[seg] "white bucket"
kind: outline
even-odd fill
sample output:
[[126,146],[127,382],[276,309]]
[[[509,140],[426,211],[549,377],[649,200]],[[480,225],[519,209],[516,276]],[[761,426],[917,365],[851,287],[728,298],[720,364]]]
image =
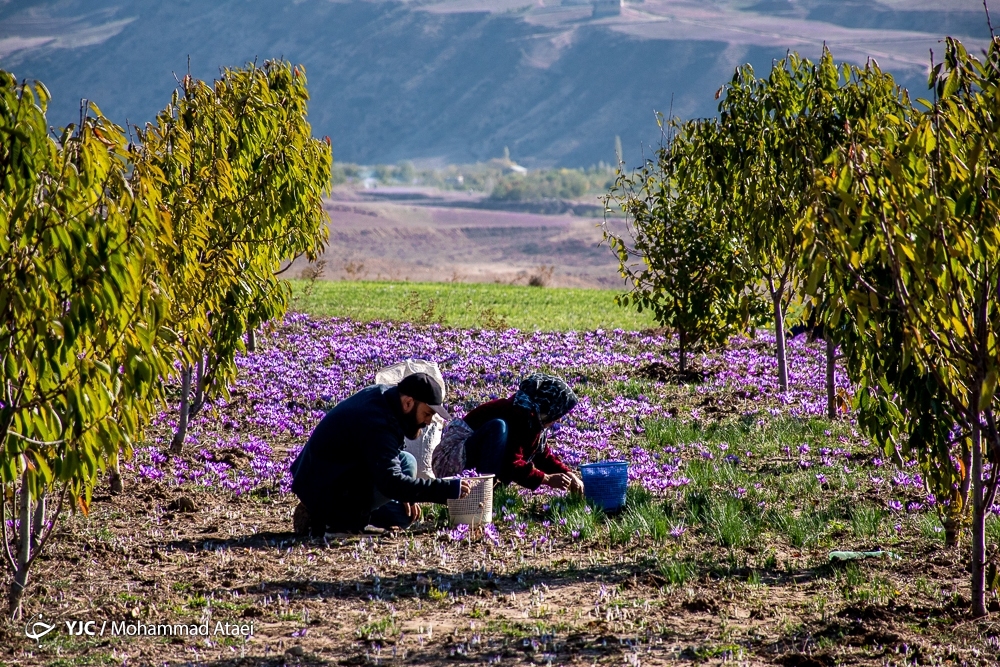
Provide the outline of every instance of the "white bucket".
[[493,482],[494,475],[486,475],[466,478],[470,483],[472,488],[468,496],[462,499],[451,499],[447,501],[451,526],[456,526],[462,524],[473,526],[492,523]]

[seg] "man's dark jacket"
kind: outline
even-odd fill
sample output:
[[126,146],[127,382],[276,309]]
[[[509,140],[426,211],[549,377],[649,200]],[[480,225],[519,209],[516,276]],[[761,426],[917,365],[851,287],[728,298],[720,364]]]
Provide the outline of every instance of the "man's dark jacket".
[[306,506],[314,524],[325,523],[327,527],[338,530],[362,530],[368,523],[376,487],[385,497],[402,502],[442,502],[460,495],[460,480],[418,480],[402,474],[398,457],[404,446],[403,415],[398,391],[394,387],[376,385],[364,389],[339,403],[324,416],[291,467],[293,478],[292,490]]

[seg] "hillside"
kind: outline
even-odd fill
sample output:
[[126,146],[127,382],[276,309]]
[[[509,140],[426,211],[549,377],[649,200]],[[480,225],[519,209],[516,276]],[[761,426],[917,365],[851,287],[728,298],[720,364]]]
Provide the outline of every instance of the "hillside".
[[144,123],[167,102],[177,77],[189,68],[198,77],[215,77],[219,67],[279,56],[306,65],[313,97],[311,117],[316,134],[331,136],[337,160],[370,164],[410,159],[429,163],[472,162],[500,155],[506,145],[515,160],[529,167],[548,165],[580,166],[614,159],[614,137],[620,136],[628,162],[640,160],[641,147],[659,141],[653,110],[695,116],[714,113],[713,94],[739,63],[750,62],[762,70],[791,48],[815,57],[825,40],[839,57],[859,62],[872,55],[914,90],[923,91],[928,52],[946,32],[964,37],[978,47],[988,35],[980,2],[955,0],[946,11],[930,0],[784,0],[699,2],[655,0],[624,6],[619,16],[593,19],[591,4],[577,0],[469,0],[408,2],[305,0],[220,0],[210,3],[187,0],[0,0],[0,67],[44,81],[54,95],[50,118],[56,124],[76,119],[80,97],[90,98],[115,120]]

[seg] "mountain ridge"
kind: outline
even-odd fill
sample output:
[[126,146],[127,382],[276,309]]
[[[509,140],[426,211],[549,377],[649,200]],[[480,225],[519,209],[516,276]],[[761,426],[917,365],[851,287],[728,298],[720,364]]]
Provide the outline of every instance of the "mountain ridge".
[[812,58],[827,38],[837,58],[860,62],[873,54],[919,97],[927,85],[922,56],[943,35],[928,30],[952,28],[976,46],[988,36],[983,18],[964,0],[954,12],[900,11],[890,0],[719,2],[649,0],[625,5],[620,16],[594,20],[587,5],[525,0],[475,0],[414,2],[303,0],[266,3],[255,0],[222,0],[213,3],[106,0],[0,0],[0,66],[24,78],[42,80],[53,94],[50,121],[62,125],[77,118],[79,99],[86,96],[117,122],[144,123],[168,102],[176,77],[188,69],[199,78],[215,78],[220,67],[280,56],[306,66],[312,97],[309,116],[316,135],[332,137],[336,159],[356,163],[391,163],[406,159],[428,162],[476,162],[500,155],[506,145],[514,159],[527,166],[584,166],[614,159],[614,137],[620,135],[627,161],[636,162],[660,140],[654,112],[690,117],[714,114],[713,92],[730,79],[734,67],[747,61],[763,72],[790,47]]

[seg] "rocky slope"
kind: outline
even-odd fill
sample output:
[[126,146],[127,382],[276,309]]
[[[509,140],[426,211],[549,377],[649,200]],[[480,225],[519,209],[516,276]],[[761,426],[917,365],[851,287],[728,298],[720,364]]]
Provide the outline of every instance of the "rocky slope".
[[80,97],[92,99],[113,119],[146,122],[167,102],[177,76],[189,69],[198,77],[215,77],[219,67],[281,56],[306,66],[312,92],[311,118],[316,134],[332,136],[336,159],[370,164],[408,159],[443,162],[469,162],[498,156],[507,145],[513,158],[528,166],[554,165],[581,166],[614,159],[614,137],[620,135],[627,161],[636,162],[660,138],[653,111],[692,116],[714,113],[713,92],[730,77],[734,65],[749,61],[762,71],[790,48],[815,56],[825,40],[838,56],[860,62],[872,54],[911,88],[922,89],[928,51],[944,33],[958,34],[980,45],[988,35],[980,2],[953,0],[946,11],[925,0],[786,0],[740,1],[649,0],[624,6],[620,16],[592,19],[591,4],[574,0],[468,0],[405,2],[373,0],[218,0],[210,3],[187,0],[0,0],[0,67],[44,81],[53,94],[51,121],[63,124],[77,118]]

